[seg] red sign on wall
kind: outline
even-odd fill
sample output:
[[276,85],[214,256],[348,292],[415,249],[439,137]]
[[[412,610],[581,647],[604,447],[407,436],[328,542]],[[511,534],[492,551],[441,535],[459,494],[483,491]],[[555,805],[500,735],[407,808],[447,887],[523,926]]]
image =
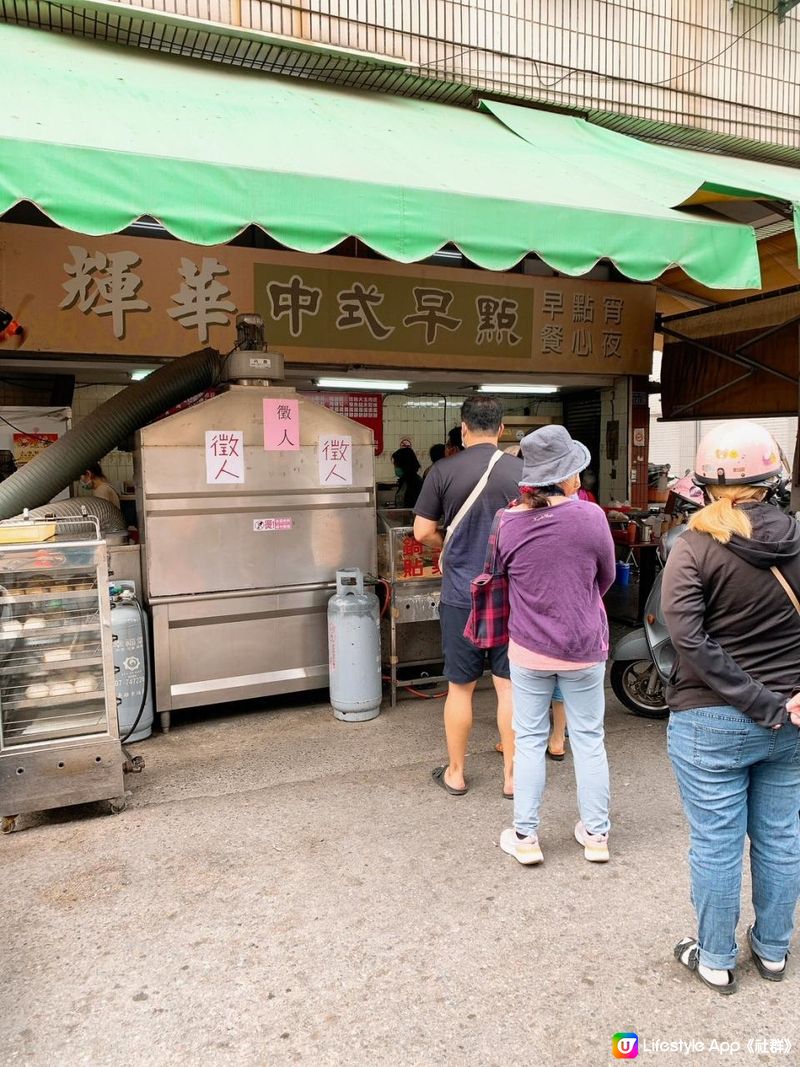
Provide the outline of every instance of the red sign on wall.
[[375,456],[383,453],[383,421],[382,416],[383,396],[378,393],[319,392],[301,394],[309,399],[335,412],[362,424],[373,431],[375,443]]

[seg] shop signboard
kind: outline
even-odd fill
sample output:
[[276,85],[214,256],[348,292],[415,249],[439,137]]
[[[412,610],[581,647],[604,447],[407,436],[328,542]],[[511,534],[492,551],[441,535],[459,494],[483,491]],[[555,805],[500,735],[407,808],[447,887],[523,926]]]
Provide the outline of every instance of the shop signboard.
[[176,241],[124,236],[91,237],[53,228],[0,224],[0,278],[3,282],[4,307],[25,309],[26,350],[133,356],[178,356],[208,345],[227,352],[235,345],[235,314],[254,310],[263,316],[268,343],[285,354],[287,362],[461,370],[594,374],[648,374],[651,362],[655,299],[654,285],[503,273],[222,246],[198,247]]
[[[618,373],[623,363],[630,367],[633,346],[642,326],[639,303],[632,294],[639,287],[575,281],[449,271],[450,277],[438,279],[383,273],[376,275],[372,264],[336,269],[255,264],[255,308],[264,317],[268,334],[282,350],[298,345],[319,351],[344,349],[360,353],[391,353],[397,356],[428,353],[437,357],[458,357],[486,361],[522,359],[542,369],[559,370],[602,366],[604,373]],[[648,318],[648,346],[652,347],[652,316]]]

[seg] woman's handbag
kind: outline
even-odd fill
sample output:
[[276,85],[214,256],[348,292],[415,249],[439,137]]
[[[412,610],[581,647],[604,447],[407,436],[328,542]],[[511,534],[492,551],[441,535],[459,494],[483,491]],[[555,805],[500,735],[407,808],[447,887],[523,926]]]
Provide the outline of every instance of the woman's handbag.
[[498,537],[505,511],[501,510],[495,516],[490,533],[483,573],[471,581],[471,609],[463,636],[479,649],[490,649],[507,644],[509,640],[508,628],[509,612],[509,586],[506,574],[497,572]]

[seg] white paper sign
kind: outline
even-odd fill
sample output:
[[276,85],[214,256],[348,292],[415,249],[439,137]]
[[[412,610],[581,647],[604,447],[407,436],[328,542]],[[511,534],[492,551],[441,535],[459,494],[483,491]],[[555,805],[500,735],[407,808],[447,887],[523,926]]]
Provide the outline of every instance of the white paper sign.
[[245,483],[243,430],[213,430],[205,432],[205,443],[207,483],[215,485]]
[[320,437],[318,447],[320,483],[325,486],[353,485],[352,453],[352,437],[340,436]]

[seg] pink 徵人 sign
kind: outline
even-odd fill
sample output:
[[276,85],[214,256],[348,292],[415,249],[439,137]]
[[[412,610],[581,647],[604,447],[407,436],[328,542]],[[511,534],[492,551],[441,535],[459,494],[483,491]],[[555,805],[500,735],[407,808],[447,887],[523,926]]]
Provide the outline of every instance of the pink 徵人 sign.
[[300,428],[299,403],[297,399],[280,398],[274,399],[263,399],[264,429],[264,449],[270,451],[290,451],[299,450],[300,444]]

